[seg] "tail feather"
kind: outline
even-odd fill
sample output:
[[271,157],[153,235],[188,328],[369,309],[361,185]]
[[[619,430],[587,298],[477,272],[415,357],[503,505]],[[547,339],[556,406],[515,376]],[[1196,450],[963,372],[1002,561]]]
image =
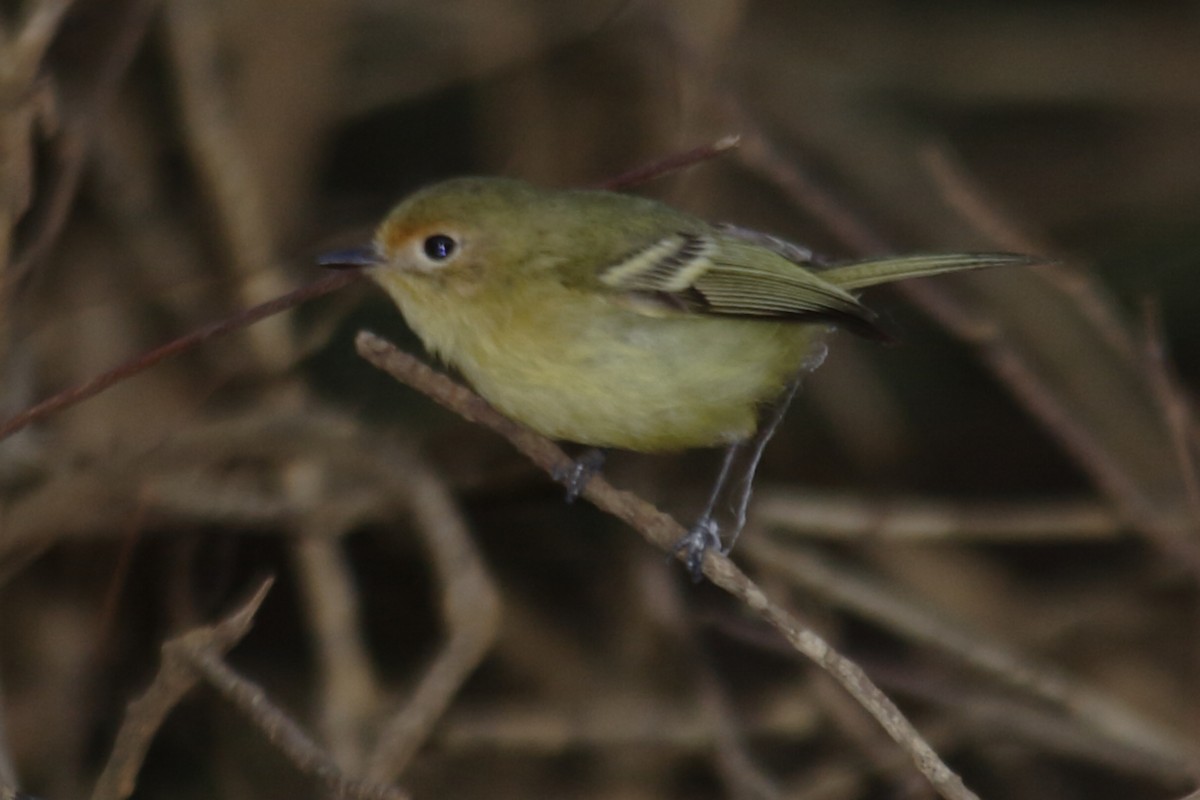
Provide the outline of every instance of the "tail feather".
[[975,253],[971,254],[941,254],[911,255],[875,258],[832,266],[818,273],[821,278],[842,288],[851,291],[890,282],[945,273],[1002,266],[1023,266],[1041,263],[1039,259],[1023,255],[1007,253]]

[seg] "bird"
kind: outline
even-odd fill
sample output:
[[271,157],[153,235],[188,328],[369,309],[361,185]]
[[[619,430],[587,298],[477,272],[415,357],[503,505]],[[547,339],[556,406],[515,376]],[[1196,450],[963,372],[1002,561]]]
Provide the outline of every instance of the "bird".
[[[693,448],[726,447],[726,455],[704,512],[675,549],[697,581],[709,548],[727,554],[745,522],[754,469],[803,376],[823,362],[827,332],[838,327],[878,341],[890,338],[877,313],[861,302],[858,292],[871,286],[944,273],[1034,263],[1029,256],[1009,253],[965,253],[883,256],[841,263],[825,263],[808,250],[778,237],[734,225],[715,224],[647,197],[602,190],[541,188],[514,178],[461,176],[430,185],[406,197],[385,216],[369,246],[325,254],[318,261],[326,267],[359,267],[388,293],[428,351],[458,371],[478,393],[505,415],[550,438],[594,448],[563,476],[570,498],[578,494],[602,460],[595,454],[611,448],[655,454]],[[732,529],[723,539],[716,511],[739,451],[750,449]]]

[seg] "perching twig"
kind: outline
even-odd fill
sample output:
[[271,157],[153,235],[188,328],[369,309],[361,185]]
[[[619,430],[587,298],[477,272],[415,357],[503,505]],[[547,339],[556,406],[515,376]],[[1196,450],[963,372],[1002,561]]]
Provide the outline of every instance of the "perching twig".
[[[793,647],[825,670],[849,692],[908,754],[915,765],[945,799],[960,800],[977,797],[939,757],[894,704],[870,680],[865,673],[787,611],[773,603],[732,561],[710,549],[704,557],[703,572],[710,581],[731,594],[782,634]],[[477,395],[375,335],[364,331],[356,339],[357,350],[366,360],[468,420],[481,424],[500,434],[545,472],[553,474],[571,465],[571,459],[553,442],[502,415]],[[678,522],[630,492],[618,490],[600,476],[593,477],[580,495],[602,510],[626,522],[662,552],[670,553],[686,531]]]

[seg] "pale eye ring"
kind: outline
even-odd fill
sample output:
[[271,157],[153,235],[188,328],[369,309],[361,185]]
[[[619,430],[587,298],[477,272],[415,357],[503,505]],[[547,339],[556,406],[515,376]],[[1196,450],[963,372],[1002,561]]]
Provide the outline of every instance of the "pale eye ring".
[[427,237],[423,243],[423,251],[426,257],[435,262],[447,261],[457,251],[458,243],[454,238],[445,234],[434,234]]

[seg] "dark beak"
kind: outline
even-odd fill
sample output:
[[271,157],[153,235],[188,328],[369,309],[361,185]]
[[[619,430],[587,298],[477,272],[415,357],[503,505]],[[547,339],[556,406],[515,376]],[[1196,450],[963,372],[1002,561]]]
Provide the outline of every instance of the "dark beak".
[[317,257],[317,262],[320,266],[331,269],[351,269],[382,265],[383,260],[374,246],[364,246],[362,247],[343,249],[322,254]]

